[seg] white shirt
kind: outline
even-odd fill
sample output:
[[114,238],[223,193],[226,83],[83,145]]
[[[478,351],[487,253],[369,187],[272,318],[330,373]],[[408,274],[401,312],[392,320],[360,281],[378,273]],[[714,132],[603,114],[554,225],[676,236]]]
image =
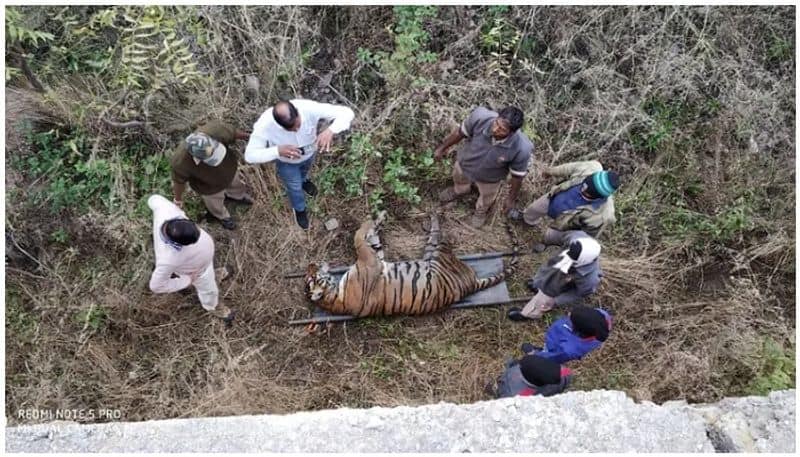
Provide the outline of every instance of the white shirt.
[[246,162],[252,164],[269,162],[276,159],[288,163],[300,163],[309,159],[314,155],[316,148],[312,146],[308,152],[297,159],[290,159],[279,156],[278,146],[286,144],[302,147],[314,144],[317,136],[317,126],[320,119],[333,120],[332,124],[328,128],[335,134],[348,129],[355,115],[351,109],[345,106],[322,103],[304,99],[295,99],[290,101],[296,108],[301,120],[301,124],[297,132],[288,131],[282,127],[274,120],[272,107],[267,110],[259,117],[253,128],[244,156]]
[[[151,276],[149,285],[151,290],[156,293],[170,293],[186,288],[213,263],[214,251],[214,242],[208,233],[200,228],[200,236],[197,242],[191,245],[183,246],[178,250],[165,241],[161,231],[163,223],[168,220],[176,218],[187,218],[185,213],[181,209],[164,197],[156,194],[149,197],[148,205],[153,212],[153,239],[155,255],[155,268]],[[179,278],[171,278],[172,273],[178,274]]]

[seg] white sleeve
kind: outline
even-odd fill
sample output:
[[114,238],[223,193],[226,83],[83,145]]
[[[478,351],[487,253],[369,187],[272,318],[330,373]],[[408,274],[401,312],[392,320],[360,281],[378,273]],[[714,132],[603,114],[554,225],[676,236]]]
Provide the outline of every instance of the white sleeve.
[[148,199],[147,203],[154,215],[160,212],[165,212],[169,214],[185,215],[182,209],[181,209],[170,200],[161,195],[157,194],[152,194]]
[[191,278],[185,275],[181,275],[177,278],[171,278],[174,269],[167,265],[157,265],[152,274],[149,283],[150,290],[156,293],[170,293],[178,291],[188,287],[191,283]]
[[329,128],[335,135],[350,128],[351,123],[355,116],[353,110],[348,107],[341,105],[336,105],[324,103],[312,102],[310,108],[318,118],[329,120],[333,120],[333,121]]
[[276,146],[269,147],[269,142],[264,130],[264,129],[254,130],[250,136],[248,143],[245,150],[244,158],[247,163],[254,164],[270,162],[278,158],[278,147]]

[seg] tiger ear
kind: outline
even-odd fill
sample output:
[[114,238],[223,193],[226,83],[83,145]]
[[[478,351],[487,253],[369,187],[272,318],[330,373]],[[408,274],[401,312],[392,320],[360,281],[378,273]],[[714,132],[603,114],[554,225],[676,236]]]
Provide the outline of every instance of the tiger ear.
[[312,276],[316,274],[318,269],[316,264],[314,263],[310,263],[307,267],[307,275],[311,275]]
[[321,269],[322,273],[328,273],[329,271],[329,264],[326,262],[325,262],[321,265]]

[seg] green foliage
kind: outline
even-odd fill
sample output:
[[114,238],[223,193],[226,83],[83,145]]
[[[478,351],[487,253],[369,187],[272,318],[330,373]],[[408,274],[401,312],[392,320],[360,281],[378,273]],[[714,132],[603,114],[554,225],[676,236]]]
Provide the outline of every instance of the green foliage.
[[101,306],[93,306],[86,310],[81,310],[75,317],[77,323],[88,326],[90,328],[95,331],[99,330],[104,326],[108,316],[106,311]]
[[17,44],[25,46],[29,45],[34,47],[44,44],[54,39],[53,34],[33,29],[26,25],[22,14],[18,9],[11,7],[6,7],[5,27],[6,29],[6,44],[9,45]]
[[652,118],[652,122],[647,129],[634,133],[631,138],[633,146],[638,149],[643,149],[652,152],[657,150],[669,142],[674,140],[673,135],[678,127],[686,123],[692,114],[691,108],[686,104],[680,101],[665,101],[658,98],[654,98],[647,101],[643,104],[642,109]]
[[124,150],[114,160],[93,158],[91,141],[85,133],[79,130],[68,131],[52,130],[32,134],[29,129],[26,135],[34,150],[33,154],[26,156],[14,156],[10,165],[33,180],[41,182],[41,186],[33,190],[30,195],[31,203],[39,205],[46,203],[53,214],[65,208],[80,212],[99,203],[107,210],[115,209],[121,200],[155,192],[164,193],[169,191],[170,176],[168,159],[160,155],[142,156],[143,150],[141,145]]
[[383,169],[383,182],[394,196],[412,204],[418,204],[421,200],[417,186],[410,183],[411,179],[430,179],[436,171],[432,150],[427,150],[421,154],[413,154],[405,151],[403,147],[398,147],[389,153]]
[[[53,40],[54,36],[50,33],[34,29],[27,25],[22,14],[18,9],[11,7],[6,7],[5,25],[6,37],[6,46],[7,50],[14,47],[23,52],[33,51],[41,45],[47,44]],[[7,81],[21,74],[21,70],[13,66],[7,61],[5,76]],[[26,60],[30,58],[30,54],[24,54],[20,57]]]
[[122,46],[119,72],[116,82],[126,88],[149,89],[156,90],[168,84],[190,84],[203,80],[203,75],[198,71],[194,56],[189,48],[188,37],[179,35],[179,26],[181,21],[189,19],[188,15],[180,14],[183,10],[160,6],[149,6],[144,8],[138,7],[126,7],[122,16],[129,26],[121,28]]
[[5,312],[6,318],[6,327],[8,334],[14,341],[29,342],[35,334],[38,326],[37,320],[35,316],[25,310],[22,304],[22,298],[18,290],[12,287],[7,287],[5,295],[6,308]]
[[766,395],[771,391],[794,388],[795,384],[795,373],[796,359],[795,348],[784,349],[781,345],[769,337],[765,337],[759,352],[756,357],[761,363],[759,371],[757,375],[750,383],[746,389],[747,395]]
[[395,24],[392,31],[394,39],[394,49],[391,53],[384,51],[373,51],[363,48],[358,48],[357,57],[364,62],[379,67],[390,86],[394,88],[403,88],[409,85],[417,85],[424,82],[423,78],[417,77],[422,64],[437,62],[438,55],[425,49],[430,40],[430,35],[423,27],[424,21],[428,18],[435,17],[439,9],[435,6],[395,6],[393,10]]
[[767,56],[769,60],[780,62],[790,60],[794,55],[792,42],[781,37],[773,33],[772,38],[772,42],[767,51]]
[[508,72],[510,68],[523,33],[504,16],[508,11],[509,7],[505,6],[497,6],[489,9],[489,18],[481,30],[480,39],[480,48],[482,53],[491,57],[487,65],[488,74],[495,74],[508,79]]
[[686,203],[682,200],[662,216],[661,221],[662,228],[669,238],[681,241],[691,238],[695,238],[705,243],[710,239],[719,242],[730,241],[743,232],[753,228],[752,215],[753,209],[748,198],[740,197],[731,204],[722,206],[713,215],[705,214],[686,208]]
[[367,167],[372,157],[380,157],[373,148],[370,135],[357,133],[353,135],[349,149],[345,154],[341,155],[338,163],[326,167],[319,175],[319,190],[326,195],[332,194],[337,187],[343,187],[343,196],[349,198],[364,195],[364,185],[367,180]]
[[50,237],[51,241],[62,244],[67,244],[69,241],[69,234],[62,228],[60,228],[51,233]]

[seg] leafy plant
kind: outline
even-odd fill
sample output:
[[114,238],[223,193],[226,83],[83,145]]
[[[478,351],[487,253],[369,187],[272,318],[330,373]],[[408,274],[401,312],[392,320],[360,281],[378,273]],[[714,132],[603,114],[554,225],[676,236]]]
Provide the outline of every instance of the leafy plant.
[[[6,81],[18,75],[27,69],[28,61],[31,57],[31,52],[41,45],[51,42],[54,38],[53,34],[32,28],[26,23],[22,13],[16,8],[10,7],[6,7],[5,23],[7,56],[9,52],[19,59],[19,64],[24,68],[19,68],[11,65],[7,58],[6,66]],[[38,80],[33,84],[38,85]]]
[[367,168],[371,158],[380,156],[372,147],[370,135],[354,134],[352,138],[349,150],[341,156],[342,160],[338,163],[327,167],[320,173],[319,178],[320,191],[327,195],[333,193],[337,186],[344,186],[344,196],[350,198],[364,195],[364,185],[367,180]]
[[103,327],[107,318],[107,313],[101,306],[93,306],[87,310],[83,310],[78,313],[75,318],[78,324],[86,325],[93,330],[98,330]]
[[511,67],[515,52],[522,37],[522,32],[513,25],[508,19],[503,16],[507,11],[507,7],[490,10],[489,12],[492,17],[482,29],[480,37],[480,46],[483,53],[488,55],[492,58],[487,65],[487,69],[490,74],[496,74],[508,79],[508,71]]
[[399,88],[422,83],[424,79],[413,76],[418,74],[420,65],[435,62],[438,57],[436,53],[424,50],[430,40],[430,35],[423,27],[424,20],[437,15],[438,10],[437,6],[395,6],[393,10],[395,25],[392,31],[394,39],[394,50],[390,53],[386,51],[373,51],[363,48],[358,48],[357,57],[363,62],[379,67],[390,86],[394,88]]
[[746,389],[748,394],[753,395],[766,395],[772,391],[793,388],[795,385],[795,371],[796,361],[794,348],[785,349],[770,337],[765,337],[757,359],[762,363],[758,374],[750,383]]

